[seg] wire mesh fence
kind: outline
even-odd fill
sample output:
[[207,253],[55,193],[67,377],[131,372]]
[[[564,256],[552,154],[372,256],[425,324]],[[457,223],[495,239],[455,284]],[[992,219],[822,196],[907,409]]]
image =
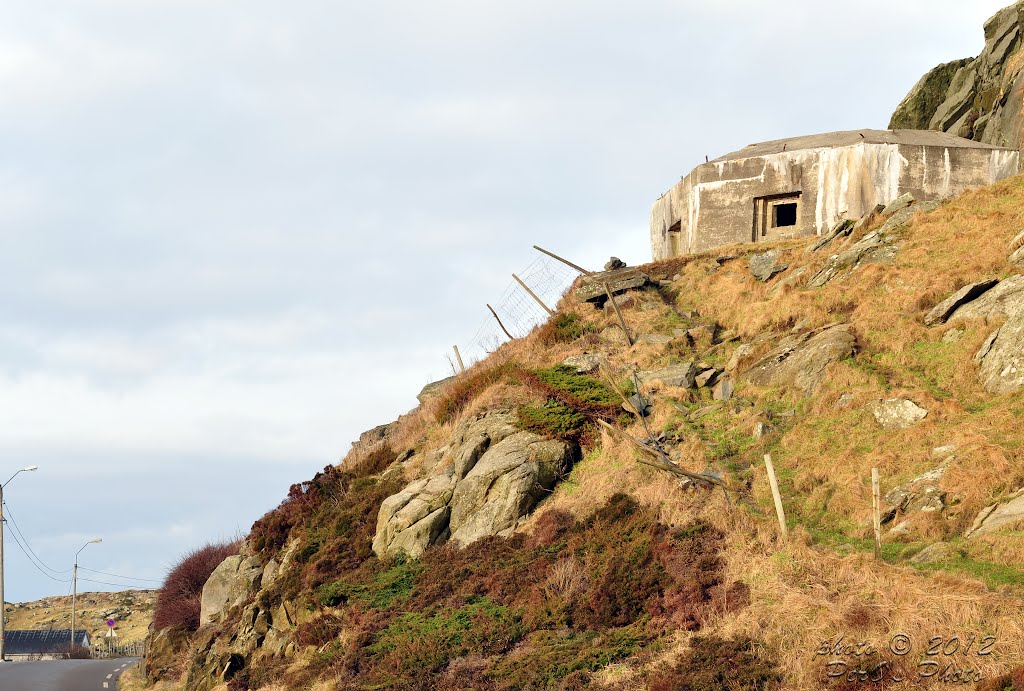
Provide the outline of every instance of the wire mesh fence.
[[[517,282],[511,276],[508,284],[497,300],[489,303],[511,336],[516,339],[527,335],[530,331],[550,317],[543,307]],[[558,302],[580,274],[576,270],[546,255],[541,255],[516,274],[548,308],[554,310]],[[489,312],[485,311],[479,327],[471,338],[458,345],[466,368],[485,358],[509,338]]]

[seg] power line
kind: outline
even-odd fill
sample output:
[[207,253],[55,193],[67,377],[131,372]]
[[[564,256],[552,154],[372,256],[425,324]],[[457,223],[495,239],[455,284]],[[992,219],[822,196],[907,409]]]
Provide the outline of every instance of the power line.
[[45,563],[33,550],[29,542],[20,529],[14,517],[8,502],[4,499],[3,506],[7,508],[8,513],[8,517],[14,529],[21,538],[30,553],[34,556],[36,561],[44,568],[56,574],[61,574],[70,573],[72,569],[60,570],[54,569]]
[[113,586],[122,588],[127,590],[140,589],[139,585],[134,585],[119,583],[114,583],[79,577],[77,581]]
[[29,561],[38,571],[48,578],[54,581],[64,583],[70,583],[72,579],[60,579],[51,575],[45,571],[31,558],[19,539],[17,534],[12,531],[11,535],[14,539],[16,543]]
[[79,570],[86,571],[93,573],[120,579],[127,580],[155,583],[162,583],[162,580],[132,577],[90,569],[79,565]]

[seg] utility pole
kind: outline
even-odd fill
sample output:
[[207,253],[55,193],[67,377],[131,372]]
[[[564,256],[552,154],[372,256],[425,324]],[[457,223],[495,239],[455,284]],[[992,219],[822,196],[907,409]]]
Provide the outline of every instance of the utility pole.
[[71,647],[69,650],[69,654],[73,653],[75,644],[76,607],[77,587],[77,580],[78,558],[79,554],[90,544],[98,544],[102,542],[102,538],[96,538],[85,543],[76,553],[73,571],[73,587],[71,628],[70,639]]
[[32,465],[21,469],[15,472],[8,481],[0,485],[0,662],[6,661],[5,652],[6,616],[6,605],[4,593],[4,581],[3,526],[5,520],[2,513],[3,501],[3,490],[19,473],[37,470],[38,466]]

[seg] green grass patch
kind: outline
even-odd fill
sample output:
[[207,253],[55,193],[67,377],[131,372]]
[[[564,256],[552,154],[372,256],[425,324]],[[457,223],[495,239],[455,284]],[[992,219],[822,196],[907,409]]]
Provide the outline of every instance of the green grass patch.
[[551,399],[539,406],[522,406],[517,410],[518,420],[518,425],[521,429],[533,432],[540,435],[560,439],[578,439],[585,430],[588,424],[588,420],[586,416],[558,401]]

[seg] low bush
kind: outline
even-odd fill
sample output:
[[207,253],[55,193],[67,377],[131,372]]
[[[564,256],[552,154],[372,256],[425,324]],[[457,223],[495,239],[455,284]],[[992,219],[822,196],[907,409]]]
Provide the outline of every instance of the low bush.
[[672,669],[656,676],[649,685],[650,691],[718,691],[725,689],[732,691],[763,691],[781,681],[781,674],[774,661],[764,659],[755,650],[756,642],[748,638],[740,638],[732,640],[713,637],[695,637],[689,651]]
[[542,345],[549,347],[559,343],[569,343],[577,340],[585,335],[594,331],[593,327],[587,323],[575,312],[560,313],[543,324],[538,331],[538,338]]
[[240,543],[235,541],[226,543],[208,544],[185,555],[175,567],[170,571],[161,588],[154,607],[153,622],[156,630],[194,631],[198,629],[201,603],[202,590],[212,572],[228,557],[237,554]]

